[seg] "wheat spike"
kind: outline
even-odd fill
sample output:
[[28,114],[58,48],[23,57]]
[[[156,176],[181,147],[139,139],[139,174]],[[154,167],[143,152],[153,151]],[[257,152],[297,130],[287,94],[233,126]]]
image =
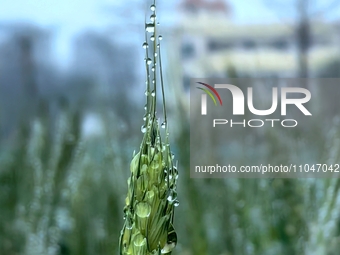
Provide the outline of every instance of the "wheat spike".
[[[162,69],[160,50],[160,43],[161,37],[157,37],[156,28],[156,6],[154,1],[150,8],[152,12],[150,18],[151,22],[145,22],[145,40],[143,47],[145,50],[145,62],[147,79],[146,86],[146,103],[144,121],[142,128],[144,134],[139,151],[133,158],[130,165],[131,175],[128,181],[128,194],[126,198],[126,204],[124,208],[124,217],[125,221],[120,238],[120,255],[129,255],[170,254],[177,242],[177,236],[173,226],[174,214],[174,209],[179,203],[177,199],[176,185],[178,174],[177,167],[173,163],[173,155],[170,150],[168,126],[166,114]],[[164,121],[161,125],[161,129],[156,117],[157,85],[160,84],[162,94]],[[165,138],[163,142],[161,131],[164,128],[165,134]],[[148,51],[152,52],[151,57]],[[156,75],[159,70],[159,77]]]

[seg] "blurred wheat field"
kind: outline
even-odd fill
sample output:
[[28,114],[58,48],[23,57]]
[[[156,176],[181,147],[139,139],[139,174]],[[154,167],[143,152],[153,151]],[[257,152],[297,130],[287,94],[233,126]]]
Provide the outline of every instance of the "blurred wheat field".
[[[43,112],[38,112],[31,122],[21,124],[10,144],[2,144],[1,150],[0,169],[1,194],[0,199],[0,249],[2,254],[117,254],[119,234],[123,221],[122,207],[126,192],[126,180],[129,174],[128,164],[131,159],[131,148],[141,136],[139,128],[134,131],[132,136],[123,139],[116,128],[117,119],[103,115],[105,131],[101,136],[89,138],[82,135],[80,121],[83,113],[64,107],[54,118]],[[178,192],[181,202],[176,213],[175,226],[178,233],[178,244],[173,254],[335,254],[339,251],[340,219],[340,198],[339,193],[340,183],[339,179],[277,179],[273,181],[265,179],[189,179],[188,125],[182,104],[177,104],[178,109],[173,109],[172,117],[177,129],[174,141],[176,153],[179,157],[181,175],[178,186]],[[338,144],[339,134],[339,122],[329,137],[329,146],[325,152],[326,157],[332,156],[339,158]],[[285,140],[276,139],[276,147],[285,146]],[[281,156],[289,157],[290,150],[281,150]],[[271,134],[275,137],[281,134]]]
[[[113,41],[108,31],[89,31],[78,36],[74,46],[74,58],[71,71],[64,73],[50,63],[47,46],[49,31],[30,25],[16,25],[7,29],[13,32],[7,41],[0,36],[0,255],[104,255],[119,254],[119,239],[124,220],[123,210],[128,189],[126,181],[130,175],[130,164],[134,151],[138,149],[143,136],[142,131],[144,108],[144,77],[140,78],[136,66],[144,61],[138,52],[143,50],[141,40],[136,48],[133,36],[125,42]],[[178,160],[179,177],[177,187],[180,204],[176,209],[174,224],[178,237],[177,245],[172,254],[197,255],[338,255],[340,250],[340,179],[191,179],[189,168],[190,149],[189,102],[186,85],[189,74],[232,77],[245,76],[268,75],[263,69],[272,65],[265,54],[260,58],[266,65],[250,58],[248,53],[241,49],[242,62],[233,63],[231,56],[238,55],[238,50],[230,49],[229,42],[221,46],[220,38],[214,42],[209,36],[220,33],[205,18],[200,21],[209,32],[200,36],[183,33],[183,26],[164,34],[164,47],[166,95],[172,149]],[[332,119],[329,131],[317,120],[306,130],[299,130],[292,137],[275,129],[265,133],[266,144],[259,148],[247,138],[257,136],[252,134],[239,140],[231,152],[243,161],[245,148],[251,153],[267,151],[274,163],[285,162],[294,157],[320,158],[327,163],[340,162],[340,119],[338,109],[334,108],[331,113]],[[312,75],[316,77],[339,77],[339,49],[333,45],[332,56],[325,55],[315,57]],[[196,49],[196,57],[189,59],[195,52],[193,46],[202,47],[204,39],[212,41],[207,45],[214,51],[213,55],[206,56]],[[318,96],[319,108],[327,99],[337,100],[339,95],[332,90]],[[280,68],[281,58],[286,52],[276,53],[272,48],[269,53],[270,61],[279,63],[273,69]],[[303,152],[299,146],[301,133],[314,147]],[[283,62],[290,74],[297,72],[297,63]],[[259,64],[244,71],[237,64],[244,65],[243,59]],[[178,35],[184,35],[195,41],[191,44],[184,40],[182,45]],[[216,61],[218,68],[206,62],[211,58]],[[288,60],[293,62],[295,56],[289,55]],[[223,48],[221,52],[215,51],[219,47]],[[280,75],[282,70],[278,69],[276,75]],[[241,135],[236,131],[233,136]]]

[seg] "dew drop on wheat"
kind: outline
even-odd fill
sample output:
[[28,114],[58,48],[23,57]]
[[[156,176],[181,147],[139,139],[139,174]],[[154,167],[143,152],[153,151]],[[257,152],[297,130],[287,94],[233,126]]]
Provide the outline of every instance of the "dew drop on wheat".
[[158,38],[160,40],[164,39],[163,38],[162,35],[159,35]]
[[161,125],[162,128],[165,128],[166,126],[166,122],[164,121]]
[[158,48],[160,48],[160,44],[158,42],[157,47]]
[[147,65],[149,65],[153,62],[152,61],[149,57],[146,61]]
[[156,16],[157,15],[153,14],[150,16],[150,19],[153,23],[156,19]]
[[147,130],[145,125],[141,126],[141,132],[143,133],[147,132],[145,131]]
[[167,199],[169,202],[173,202],[177,197],[177,192],[171,189],[168,191],[168,195]]
[[150,38],[151,41],[154,41],[155,39],[154,35],[153,34]]
[[178,171],[176,166],[173,166],[173,172],[176,174],[178,174]]
[[174,201],[174,205],[175,207],[179,206],[179,201],[177,200]]
[[152,70],[153,73],[155,70],[155,68],[153,66],[151,70]]
[[151,11],[155,11],[156,9],[156,7],[153,3],[150,7]]
[[126,228],[128,229],[132,229],[132,227],[133,223],[130,215],[129,214],[126,218]]
[[144,49],[148,48],[148,43],[146,42],[144,42],[142,46]]
[[157,57],[158,53],[156,52],[155,51],[154,56]]
[[155,96],[155,92],[154,89],[151,93],[151,96],[154,97]]
[[150,23],[146,23],[145,28],[147,32],[152,33],[155,31],[155,27],[154,24]]
[[137,202],[136,209],[136,215],[141,218],[145,218],[149,217],[149,216],[151,212],[151,207],[148,203],[144,202],[139,202],[138,204]]

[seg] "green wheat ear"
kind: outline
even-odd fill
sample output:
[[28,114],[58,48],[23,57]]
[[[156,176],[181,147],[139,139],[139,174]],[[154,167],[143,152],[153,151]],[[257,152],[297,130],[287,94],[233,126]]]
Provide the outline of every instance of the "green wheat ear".
[[[139,151],[133,158],[130,165],[131,175],[127,182],[128,184],[128,192],[124,209],[124,217],[125,221],[120,238],[120,255],[127,255],[171,254],[177,242],[177,236],[173,226],[174,214],[174,208],[179,205],[177,198],[176,185],[178,174],[177,168],[173,163],[173,155],[170,150],[168,126],[166,114],[160,47],[161,36],[157,37],[156,28],[156,8],[155,1],[150,7],[152,13],[150,17],[151,22],[145,22],[145,41],[142,46],[145,50],[145,64],[147,77],[145,94],[146,100],[144,123],[141,130],[144,134]],[[156,117],[157,85],[160,84],[163,104],[164,122],[160,125]],[[164,142],[162,138],[160,126],[164,129],[165,133],[165,137]],[[159,71],[159,78],[156,72]],[[150,50],[152,54],[148,54]]]

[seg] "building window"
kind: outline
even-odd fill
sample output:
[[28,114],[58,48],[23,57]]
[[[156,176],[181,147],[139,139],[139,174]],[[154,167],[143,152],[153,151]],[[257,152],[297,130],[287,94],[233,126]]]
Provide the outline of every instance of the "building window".
[[211,40],[209,41],[208,42],[208,50],[211,51],[216,51],[229,49],[233,47],[232,43],[224,41]]
[[288,41],[284,39],[276,39],[278,40],[274,40],[271,44],[270,42],[270,46],[278,50],[287,50],[289,46]]
[[181,52],[182,54],[182,58],[186,59],[188,58],[192,58],[195,54],[195,49],[193,44],[188,43],[184,43],[182,46]]
[[243,48],[247,50],[251,50],[256,48],[256,43],[252,40],[249,39],[245,40],[242,44]]
[[190,77],[186,75],[184,75],[183,78],[183,86],[185,91],[189,91],[190,89]]

